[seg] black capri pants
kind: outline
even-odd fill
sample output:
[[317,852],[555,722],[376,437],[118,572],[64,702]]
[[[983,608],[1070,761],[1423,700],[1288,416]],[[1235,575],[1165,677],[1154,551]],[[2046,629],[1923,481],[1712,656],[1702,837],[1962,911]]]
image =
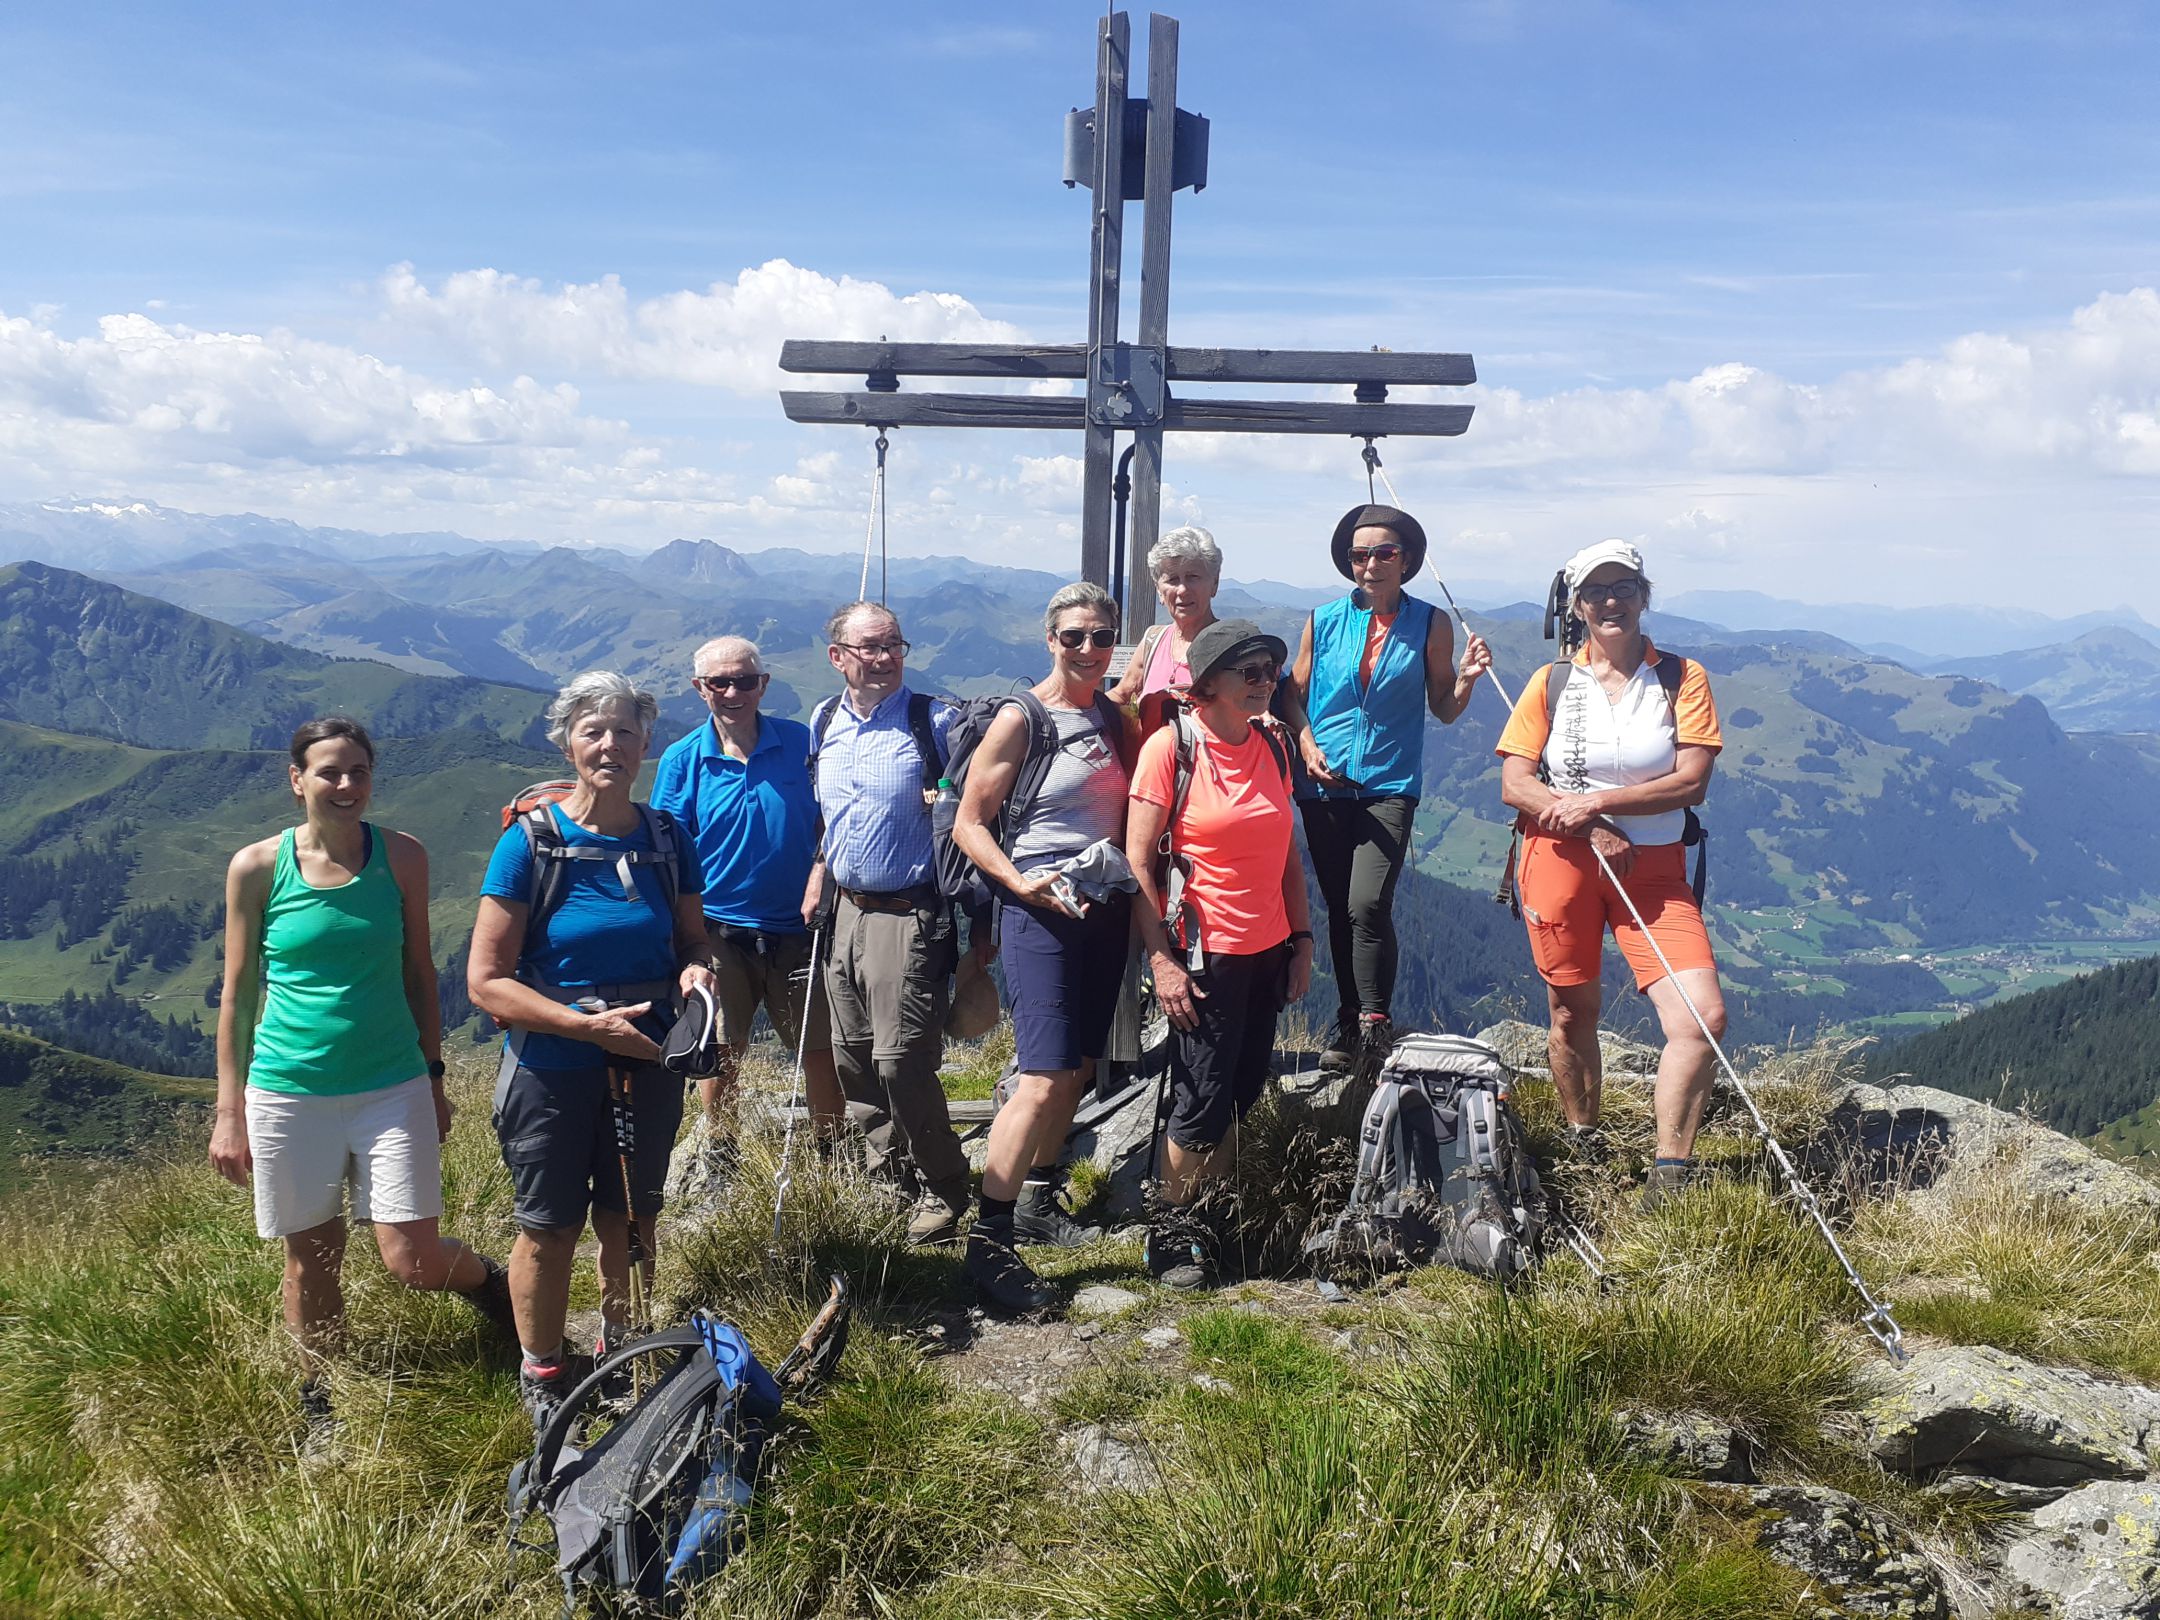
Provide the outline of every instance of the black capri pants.
[[1407,796],[1306,799],[1300,803],[1308,850],[1326,909],[1331,963],[1343,1018],[1391,1013],[1397,969],[1397,941],[1392,915],[1393,896],[1408,852],[1417,799]]
[[1249,955],[1207,954],[1198,987],[1206,993],[1195,1001],[1199,1022],[1194,1030],[1172,1030],[1170,1071],[1172,1095],[1168,1137],[1181,1150],[1204,1154],[1219,1145],[1259,1098],[1269,1076],[1278,1017],[1285,1002],[1292,951],[1288,941]]

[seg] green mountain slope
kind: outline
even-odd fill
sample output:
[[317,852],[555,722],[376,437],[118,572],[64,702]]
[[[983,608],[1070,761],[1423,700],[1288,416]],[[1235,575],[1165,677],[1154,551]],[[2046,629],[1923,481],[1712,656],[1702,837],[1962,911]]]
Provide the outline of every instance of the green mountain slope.
[[[156,1012],[209,1022],[212,990],[218,980],[223,871],[233,851],[292,822],[283,751],[145,749],[0,721],[0,1000],[40,1003],[114,988],[154,1002]],[[416,739],[381,739],[374,818],[419,836],[431,852],[437,955],[446,957],[463,945],[485,861],[500,831],[498,808],[526,782],[558,772],[561,757],[528,749],[477,725]]]
[[2063,644],[1959,660],[1934,666],[1940,672],[1968,675],[2040,699],[2063,726],[2077,731],[2160,731],[2160,647],[2135,630],[2111,626],[2090,631]]
[[68,570],[28,561],[0,569],[0,718],[152,747],[278,747],[300,721],[324,712],[352,713],[383,735],[419,735],[477,723],[509,737],[537,738],[536,719],[546,699],[534,691],[468,679],[416,675],[378,663],[338,660],[263,639],[171,605]]
[[2005,1000],[1959,1021],[1877,1050],[1869,1063],[1875,1077],[1909,1072],[1919,1082],[1973,1096],[2025,1105],[2050,1126],[2074,1135],[2090,1135],[2117,1121],[2126,1121],[2117,1136],[2135,1134],[2126,1117],[2145,1110],[2149,1119],[2160,1090],[2160,957],[2148,957],[2106,968],[2050,988]]
[[116,1154],[136,1151],[144,1145],[199,1126],[213,1095],[209,1082],[178,1080],[87,1057],[13,1030],[0,1027],[0,1189],[15,1183],[25,1174],[24,1161],[60,1154]]

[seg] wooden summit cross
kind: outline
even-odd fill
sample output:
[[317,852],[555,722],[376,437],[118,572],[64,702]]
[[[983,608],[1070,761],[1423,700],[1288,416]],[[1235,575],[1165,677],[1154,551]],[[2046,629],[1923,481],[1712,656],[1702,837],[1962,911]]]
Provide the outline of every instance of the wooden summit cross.
[[[796,422],[893,427],[1078,428],[1085,434],[1081,577],[1111,585],[1117,433],[1132,435],[1131,519],[1124,636],[1133,640],[1153,621],[1155,598],[1145,586],[1145,556],[1158,537],[1163,437],[1165,431],[1423,436],[1459,436],[1470,424],[1470,405],[1386,404],[1389,385],[1461,386],[1477,380],[1468,354],[1189,348],[1166,342],[1173,191],[1206,186],[1208,121],[1176,108],[1178,22],[1151,14],[1146,99],[1128,100],[1129,28],[1127,14],[1115,12],[1098,25],[1097,102],[1066,120],[1065,182],[1087,184],[1094,198],[1088,336],[1085,344],[1029,345],[792,340],[783,345],[780,366],[791,373],[864,373],[864,391],[781,391],[785,413]],[[899,392],[902,376],[1085,379],[1086,397]],[[1171,392],[1171,383],[1354,384],[1352,403],[1250,400]],[[1136,343],[1117,336],[1125,202],[1144,199],[1140,308]]]

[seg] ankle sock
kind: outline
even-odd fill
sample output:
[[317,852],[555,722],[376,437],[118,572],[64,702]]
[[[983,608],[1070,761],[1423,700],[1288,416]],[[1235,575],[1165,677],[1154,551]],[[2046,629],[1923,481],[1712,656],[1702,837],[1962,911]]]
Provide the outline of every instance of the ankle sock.
[[526,1375],[538,1378],[550,1378],[560,1375],[562,1368],[559,1349],[540,1356],[521,1346],[521,1369]]
[[985,1194],[979,1197],[977,1224],[986,1227],[1011,1227],[1015,1216],[1016,1199],[995,1199]]
[[1692,1158],[1684,1157],[1657,1156],[1654,1161],[1655,1165],[1661,1167],[1687,1167],[1692,1166],[1694,1162]]

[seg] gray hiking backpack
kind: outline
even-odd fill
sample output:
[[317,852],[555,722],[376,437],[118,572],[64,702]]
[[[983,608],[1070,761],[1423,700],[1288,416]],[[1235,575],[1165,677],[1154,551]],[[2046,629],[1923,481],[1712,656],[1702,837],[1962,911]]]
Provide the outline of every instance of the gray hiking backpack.
[[1305,1256],[1322,1278],[1368,1276],[1433,1261],[1503,1281],[1524,1274],[1538,1263],[1544,1242],[1545,1194],[1509,1097],[1509,1073],[1492,1048],[1474,1040],[1445,1034],[1409,1034],[1399,1039],[1381,1069],[1361,1125],[1356,1178],[1342,1215],[1305,1243]]

